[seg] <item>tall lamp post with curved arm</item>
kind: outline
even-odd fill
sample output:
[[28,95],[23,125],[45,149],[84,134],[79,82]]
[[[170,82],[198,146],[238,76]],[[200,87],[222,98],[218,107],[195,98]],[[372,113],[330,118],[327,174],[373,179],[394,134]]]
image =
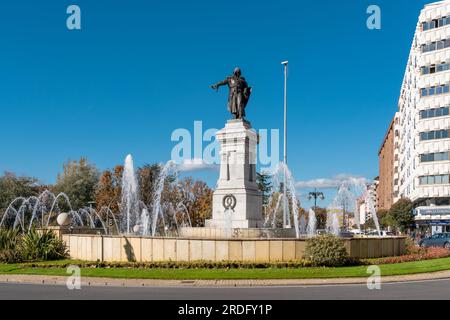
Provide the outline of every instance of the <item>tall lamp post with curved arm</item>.
[[288,205],[286,185],[287,183],[286,175],[287,157],[287,87],[288,65],[288,61],[284,61],[281,63],[284,67],[284,144],[283,153],[284,171],[283,176],[284,174],[283,191],[284,198],[283,205],[283,228],[290,228],[290,220],[287,215],[287,209]]

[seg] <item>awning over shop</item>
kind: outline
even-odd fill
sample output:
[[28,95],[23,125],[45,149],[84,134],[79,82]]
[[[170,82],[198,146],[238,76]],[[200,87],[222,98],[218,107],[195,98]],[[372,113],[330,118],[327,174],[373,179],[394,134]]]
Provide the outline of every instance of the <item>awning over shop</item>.
[[440,226],[446,226],[450,225],[450,220],[416,220],[416,224],[419,225],[423,225]]
[[420,215],[424,216],[431,215],[450,215],[450,206],[440,206],[438,207],[428,206],[426,207],[417,207],[415,210],[415,215]]

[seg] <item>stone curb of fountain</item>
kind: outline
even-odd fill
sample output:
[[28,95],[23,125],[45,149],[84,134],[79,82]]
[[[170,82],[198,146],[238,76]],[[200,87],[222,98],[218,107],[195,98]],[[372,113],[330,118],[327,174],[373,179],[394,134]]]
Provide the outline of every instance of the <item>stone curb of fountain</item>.
[[[147,279],[118,279],[112,278],[82,277],[81,286],[101,286],[124,287],[254,287],[277,286],[309,286],[332,285],[358,285],[367,283],[367,278],[343,278],[321,279],[279,279],[249,280],[169,280]],[[66,285],[67,277],[59,276],[25,275],[0,275],[0,283],[7,283],[53,285]],[[430,273],[397,276],[386,276],[381,278],[383,283],[395,283],[434,280],[450,279],[450,270]]]

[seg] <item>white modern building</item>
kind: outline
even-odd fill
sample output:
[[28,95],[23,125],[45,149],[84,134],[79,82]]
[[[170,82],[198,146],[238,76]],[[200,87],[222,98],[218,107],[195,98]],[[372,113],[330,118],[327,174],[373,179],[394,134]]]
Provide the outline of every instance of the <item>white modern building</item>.
[[432,228],[433,232],[446,231],[450,222],[450,117],[449,113],[450,103],[450,0],[427,4],[420,14],[407,65],[398,105],[399,109],[396,115],[394,159],[394,202],[403,196],[409,198],[415,203],[417,224],[425,228]]
[[365,224],[368,220],[372,219],[372,210],[377,207],[377,195],[378,177],[373,182],[367,185],[367,194],[360,197],[357,201],[355,213],[358,217],[360,224]]
[[359,200],[358,201],[358,209],[356,213],[358,215],[360,224],[362,225],[366,223],[366,221],[370,219],[370,215],[371,215],[370,211],[363,198]]
[[393,136],[394,143],[394,166],[393,164],[394,169],[393,174],[394,172],[393,181],[393,189],[392,202],[394,203],[400,199],[399,194],[400,196],[400,189],[399,191],[400,186],[399,181],[400,162],[399,161],[400,157],[399,153],[400,147],[400,113],[396,112],[394,116],[393,123],[394,138]]
[[377,208],[377,190],[379,183],[379,178],[377,177],[371,183],[367,184],[367,189],[368,197],[370,197],[370,200],[374,208]]

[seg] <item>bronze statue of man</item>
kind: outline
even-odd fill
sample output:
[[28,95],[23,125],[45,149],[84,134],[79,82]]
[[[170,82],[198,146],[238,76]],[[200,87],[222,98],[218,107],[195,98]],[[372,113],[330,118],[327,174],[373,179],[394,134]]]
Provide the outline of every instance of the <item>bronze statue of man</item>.
[[220,86],[228,85],[229,89],[228,104],[228,111],[232,113],[236,119],[244,119],[245,115],[245,109],[251,94],[251,87],[249,87],[244,77],[241,76],[241,72],[240,68],[235,68],[232,76],[228,77],[223,81],[211,86],[214,90],[218,91]]

